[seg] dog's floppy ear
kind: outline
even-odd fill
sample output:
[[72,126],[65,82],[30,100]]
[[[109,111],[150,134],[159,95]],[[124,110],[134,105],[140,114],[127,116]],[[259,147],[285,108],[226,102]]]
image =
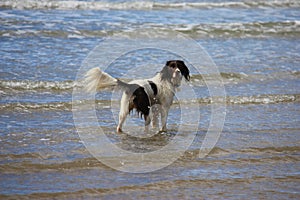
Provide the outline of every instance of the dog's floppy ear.
[[172,61],[167,61],[166,64],[166,66],[169,66]]
[[180,70],[182,75],[183,75],[188,82],[190,79],[189,70],[185,64],[182,60],[176,60],[176,64],[178,69]]

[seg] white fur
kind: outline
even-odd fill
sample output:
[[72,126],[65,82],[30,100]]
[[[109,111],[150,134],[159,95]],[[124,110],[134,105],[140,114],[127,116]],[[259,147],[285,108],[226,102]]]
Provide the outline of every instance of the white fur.
[[95,67],[97,68],[93,68],[86,73],[85,78],[85,89],[89,92],[95,92],[100,90],[100,89],[117,85],[117,79],[116,79],[112,77],[108,74],[102,71],[99,68]]
[[154,115],[155,119],[153,119],[153,126],[155,127],[156,124],[158,124],[158,119],[159,113],[161,116],[161,131],[165,131],[167,130],[166,126],[168,113],[173,101],[173,98],[175,94],[175,86],[172,84],[170,82],[161,80],[160,73],[153,78],[152,79],[153,82],[157,85],[158,89],[158,94],[156,95],[158,100],[160,104],[161,105],[159,109],[153,109],[153,117]]
[[[157,127],[158,123],[159,115],[161,115],[161,131],[166,131],[167,118],[169,110],[172,104],[175,93],[176,88],[179,87],[182,79],[182,76],[178,68],[165,67],[164,69],[151,79],[136,80],[126,83],[112,77],[98,68],[94,68],[88,71],[85,78],[86,84],[86,90],[90,92],[94,92],[106,87],[117,86],[121,86],[120,89],[125,89],[131,85],[135,84],[143,87],[151,103],[151,106],[149,116],[145,120],[145,128],[147,129],[152,120],[152,127]],[[124,91],[121,99],[121,103],[119,117],[119,122],[117,128],[117,132],[122,132],[122,126],[125,121],[127,116],[129,113],[129,103],[133,95]],[[149,80],[156,84],[157,88],[157,95],[154,95],[153,89],[150,87]]]

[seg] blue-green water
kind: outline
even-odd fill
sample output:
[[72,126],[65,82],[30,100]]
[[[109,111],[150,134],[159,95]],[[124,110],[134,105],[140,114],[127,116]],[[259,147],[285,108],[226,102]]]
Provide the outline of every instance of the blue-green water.
[[[36,0],[26,1],[0,0],[0,7],[0,160],[0,197],[15,199],[19,198],[112,199],[146,198],[157,199],[299,199],[299,174],[300,130],[299,119],[300,103],[299,79],[300,73],[300,3],[295,0],[265,1],[170,1],[139,2],[135,1],[40,1]],[[218,67],[226,90],[226,118],[222,134],[216,146],[207,157],[201,159],[196,155],[207,130],[211,112],[209,94],[200,74],[192,72],[191,83],[195,89],[197,98],[192,100],[191,109],[199,102],[201,117],[198,131],[189,133],[196,135],[194,143],[181,158],[168,167],[151,173],[137,174],[119,172],[104,165],[96,159],[86,150],[75,128],[72,112],[72,93],[77,73],[83,61],[94,48],[110,36],[151,28],[150,29],[163,28],[173,30],[191,37],[206,50]],[[158,136],[152,140],[145,141],[115,134],[116,123],[111,111],[110,93],[106,91],[97,94],[96,108],[99,122],[111,140],[123,148],[139,152],[149,151],[166,145],[178,132]],[[162,66],[165,62],[164,56],[151,48],[120,59],[112,64],[107,70],[113,77],[123,77],[129,69],[155,61]],[[171,109],[167,125],[174,131],[178,125],[180,110],[177,102]],[[156,73],[151,74],[136,73],[136,77],[150,78]],[[134,115],[128,118],[139,122],[143,122]]]

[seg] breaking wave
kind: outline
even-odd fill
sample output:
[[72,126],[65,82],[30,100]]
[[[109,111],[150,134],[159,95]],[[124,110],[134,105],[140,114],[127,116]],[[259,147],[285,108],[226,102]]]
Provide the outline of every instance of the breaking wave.
[[232,2],[192,2],[170,3],[146,1],[130,1],[113,3],[108,1],[104,2],[94,1],[89,1],[87,2],[83,1],[67,0],[63,1],[59,0],[50,0],[46,1],[34,0],[19,1],[15,0],[2,0],[0,3],[0,8],[19,9],[48,9],[71,10],[139,10],[162,9],[189,9],[196,8],[200,9],[215,8],[244,8],[269,7],[292,8],[296,8],[300,7],[300,2],[296,0],[267,1],[250,1],[238,2],[240,1]]
[[[240,73],[221,72],[220,74],[193,74],[191,78],[191,83],[195,85],[201,85],[201,86],[205,85],[205,81],[212,81],[221,77],[224,84],[229,84],[233,83],[235,84],[247,82],[254,82],[258,81],[260,82],[264,81],[268,81],[280,79],[298,79],[300,76],[300,72],[296,71],[289,71],[291,72],[285,71],[287,72],[280,72],[272,74],[267,75],[261,74],[247,74],[242,72]],[[71,91],[75,87],[82,87],[84,82],[70,80],[60,81],[46,81],[36,80],[38,81],[30,80],[0,80],[0,90],[5,91],[12,91],[17,90],[15,91],[30,90],[43,90],[66,91]],[[131,79],[124,79],[125,83],[131,81]]]
[[270,36],[274,37],[289,36],[298,36],[300,32],[300,21],[281,21],[279,22],[262,22],[240,23],[226,23],[208,24],[186,25],[177,25],[174,29],[181,32],[188,34],[195,37],[207,36],[212,37],[218,36],[225,37],[261,37]]
[[[300,102],[300,94],[275,94],[271,95],[235,96],[226,96],[226,104],[266,104],[283,103]],[[13,103],[1,103],[0,108],[2,111],[19,110],[27,111],[30,110],[53,110],[72,111],[72,102],[61,102],[39,103],[15,102]],[[214,97],[213,99],[208,97],[203,97],[205,98],[200,98],[192,100],[189,100],[188,104],[193,104],[198,103],[202,105],[209,105],[213,103],[218,103],[218,97]],[[111,101],[107,100],[98,100],[89,103],[95,103],[97,109],[110,108],[112,104],[118,103],[116,99]],[[181,103],[175,101],[174,104]],[[87,103],[86,101],[82,103]],[[223,103],[223,97],[222,100]]]
[[77,84],[73,81],[65,81],[61,82],[57,81],[41,81],[21,80],[0,80],[0,89],[21,90],[37,90],[41,89],[54,90],[68,90],[73,89],[73,87]]
[[[147,29],[152,28],[169,29],[184,33],[194,38],[209,37],[269,37],[267,36],[278,37],[295,37],[299,36],[300,32],[300,21],[280,21],[276,22],[270,22],[230,23],[199,24],[172,24],[166,25],[146,23],[142,25],[141,29]],[[84,38],[103,37],[112,35],[117,34],[123,34],[122,27],[118,29],[114,30],[73,30],[68,31],[58,30],[34,30],[30,29],[16,30],[0,30],[0,36],[5,37],[31,37],[36,36],[64,38],[76,38],[80,39]],[[130,26],[134,27],[137,25],[133,24]],[[128,30],[124,34],[128,35]]]
[[[216,79],[220,76],[225,84],[230,83],[230,81],[241,82],[246,82],[244,81],[250,82],[259,80],[260,81],[266,81],[274,79],[274,80],[279,79],[296,79],[300,77],[300,72],[296,71],[289,72],[285,72],[272,74],[267,76],[262,74],[247,74],[242,72],[240,73],[236,73],[222,72],[219,74],[209,74],[205,75],[201,74],[193,74],[191,78],[192,83],[196,84],[204,81],[203,76],[207,81]],[[82,87],[84,83],[78,82],[72,80],[60,81],[46,81],[36,80],[38,81],[30,80],[0,80],[0,90],[55,90],[59,91],[68,90],[72,90],[75,86]],[[132,81],[129,79],[124,80],[127,82]]]

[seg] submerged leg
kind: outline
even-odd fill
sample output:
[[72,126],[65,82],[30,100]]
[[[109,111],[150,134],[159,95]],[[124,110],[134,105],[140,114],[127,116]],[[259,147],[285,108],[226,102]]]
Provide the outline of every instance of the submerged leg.
[[152,123],[152,127],[154,128],[158,128],[159,126],[159,117],[160,105],[156,104],[151,107]]
[[145,116],[147,115],[144,116],[145,122],[145,131],[147,134],[149,130],[149,126],[151,122],[151,119],[149,115]]
[[125,121],[127,116],[129,113],[129,104],[128,99],[129,99],[127,94],[124,92],[121,100],[120,107],[119,120],[117,128],[117,131],[118,133],[122,132],[122,126]]
[[167,131],[166,122],[167,124],[168,109],[167,108],[163,108],[162,110],[161,108],[161,123],[162,127],[161,130],[162,132],[166,132]]
[[117,128],[117,132],[120,133],[122,132],[122,126],[125,121],[128,114],[129,113],[121,113],[120,111],[119,118],[119,122]]

